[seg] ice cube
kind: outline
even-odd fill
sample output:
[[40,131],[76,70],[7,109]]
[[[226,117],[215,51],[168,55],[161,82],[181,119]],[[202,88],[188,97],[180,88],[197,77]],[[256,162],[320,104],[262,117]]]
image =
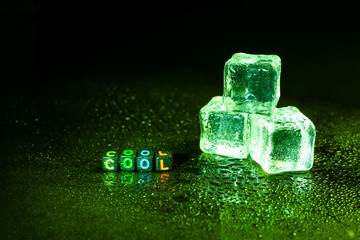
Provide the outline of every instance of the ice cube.
[[302,171],[312,169],[314,155],[315,127],[313,123],[295,107],[289,106],[291,107],[276,108],[273,115],[269,116],[257,114],[249,114],[249,122],[251,125],[249,151],[252,159],[256,161],[263,169],[266,173],[276,173],[290,171]]
[[203,152],[211,154],[216,154],[230,157],[241,158],[245,158],[248,156],[247,143],[248,128],[247,124],[248,114],[239,112],[234,112],[226,110],[221,96],[216,96],[206,105],[200,110],[200,125],[201,129],[200,144],[200,148]]
[[241,53],[236,53],[225,63],[224,72],[224,102],[227,110],[238,111],[250,113],[268,114],[272,114],[279,100],[280,94],[280,85],[281,59],[276,55],[261,55]]

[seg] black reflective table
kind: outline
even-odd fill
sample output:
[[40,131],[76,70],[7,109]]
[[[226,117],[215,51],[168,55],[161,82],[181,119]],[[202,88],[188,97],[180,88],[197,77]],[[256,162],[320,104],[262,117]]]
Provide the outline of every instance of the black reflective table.
[[[221,94],[221,77],[216,84],[207,84],[208,76],[196,72],[133,74],[114,74],[107,70],[98,74],[86,74],[64,73],[54,78],[54,82],[67,80],[66,84],[55,85],[41,89],[38,93],[18,96],[7,104],[7,112],[1,120],[3,135],[1,139],[1,179],[2,235],[7,239],[108,239],[112,238],[131,239],[282,239],[358,239],[360,235],[360,108],[319,101],[302,101],[295,99],[281,98],[279,106],[295,105],[314,122],[317,131],[314,168],[309,172],[268,175],[250,159],[239,160],[202,153],[199,148],[199,111],[213,96]],[[174,155],[174,169],[169,172],[122,172],[106,173],[101,170],[101,156],[105,151],[129,148],[139,149],[149,147],[170,150]]]

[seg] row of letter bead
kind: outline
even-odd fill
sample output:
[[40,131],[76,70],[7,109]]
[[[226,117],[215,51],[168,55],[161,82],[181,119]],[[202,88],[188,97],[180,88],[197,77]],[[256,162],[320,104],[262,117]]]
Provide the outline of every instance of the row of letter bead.
[[152,171],[154,167],[156,171],[167,171],[172,169],[173,165],[173,161],[171,153],[166,151],[156,151],[155,153],[151,150],[144,149],[137,152],[131,149],[127,149],[120,152],[116,151],[109,151],[105,153],[102,157],[102,169],[105,171],[118,171],[119,169],[125,171],[136,171],[134,170],[143,171]]

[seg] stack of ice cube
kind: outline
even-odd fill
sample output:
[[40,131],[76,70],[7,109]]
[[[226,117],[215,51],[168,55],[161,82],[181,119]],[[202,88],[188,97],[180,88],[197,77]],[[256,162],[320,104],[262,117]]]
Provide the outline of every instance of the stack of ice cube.
[[276,108],[280,95],[280,85],[281,59],[275,55],[260,55],[241,53],[236,53],[225,63],[224,72],[224,91],[223,96],[216,96],[200,110],[200,122],[201,128],[200,147],[203,152],[242,159],[250,156],[268,173],[276,173],[288,171],[302,171],[312,169],[314,155],[315,125],[294,106]]

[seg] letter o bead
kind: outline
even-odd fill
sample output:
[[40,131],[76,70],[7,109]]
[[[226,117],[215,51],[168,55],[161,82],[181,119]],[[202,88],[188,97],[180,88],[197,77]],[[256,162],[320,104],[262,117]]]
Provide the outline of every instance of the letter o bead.
[[120,155],[119,160],[120,169],[124,171],[133,171],[135,170],[136,160],[135,162],[136,155],[135,151],[130,149],[126,149],[128,150],[123,150]]
[[142,171],[152,171],[153,167],[153,158],[154,156],[153,151],[149,150],[140,150],[137,155],[136,160],[136,164],[137,170]]
[[114,151],[107,151],[102,157],[102,167],[103,171],[110,172],[118,171],[118,152]]

